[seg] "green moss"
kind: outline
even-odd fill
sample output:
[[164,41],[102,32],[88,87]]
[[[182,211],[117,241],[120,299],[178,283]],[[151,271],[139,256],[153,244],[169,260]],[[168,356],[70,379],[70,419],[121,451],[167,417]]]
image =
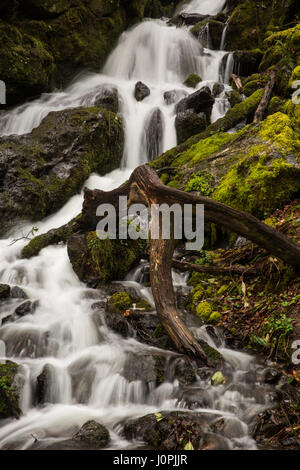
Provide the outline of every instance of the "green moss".
[[195,165],[206,158],[208,156],[218,152],[233,139],[232,135],[225,133],[221,132],[198,142],[198,143],[193,145],[179,156],[171,163],[175,166],[179,166],[188,163],[190,167]]
[[222,314],[220,314],[220,313],[216,311],[217,312],[213,312],[209,317],[209,322],[212,323],[218,323],[222,318]]
[[296,151],[300,151],[300,141],[296,133],[293,128],[291,120],[287,115],[279,112],[270,116],[262,122],[261,127],[259,134],[263,139],[271,143],[276,145],[279,149],[285,153],[290,152]]
[[209,319],[209,318],[212,313],[213,309],[211,303],[206,301],[203,301],[199,303],[196,308],[196,314],[204,319]]
[[109,282],[113,280],[121,280],[140,259],[145,253],[147,245],[146,240],[113,240],[109,239],[101,240],[98,237],[96,232],[91,232],[86,235],[77,235],[71,236],[68,240],[68,252],[74,271],[83,282],[95,281],[99,284]]
[[195,88],[202,80],[202,78],[198,75],[193,73],[189,75],[184,82],[184,85],[188,87]]
[[32,96],[40,93],[44,91],[49,91],[52,86],[55,69],[55,65],[53,57],[48,51],[44,44],[36,38],[28,34],[22,32],[16,27],[0,21],[0,40],[2,45],[0,60],[0,76],[7,86],[7,94],[8,104],[13,104],[27,96]]
[[13,416],[18,418],[21,412],[19,405],[19,394],[15,382],[15,378],[18,371],[18,365],[10,361],[6,361],[4,364],[0,364],[0,419],[8,418]]
[[300,65],[299,65],[295,67],[291,75],[291,77],[289,83],[289,87],[292,87],[294,81],[300,80]]
[[143,309],[146,311],[150,311],[153,310],[152,306],[145,300],[134,296],[127,292],[121,291],[114,294],[110,297],[108,301],[109,311],[113,313],[122,313],[127,310],[133,307],[134,304],[136,304],[136,308]]
[[272,161],[264,154],[246,158],[229,170],[225,177],[222,178],[219,185],[213,194],[213,198],[221,202],[256,215],[261,217],[267,210],[269,211],[280,207],[291,198],[293,194],[300,190],[300,186],[299,171],[287,162],[283,158],[279,158]]
[[189,192],[192,191],[198,191],[204,196],[209,196],[213,191],[214,182],[214,178],[210,174],[202,172],[203,173],[193,174],[192,178],[189,180],[185,187],[185,191]]

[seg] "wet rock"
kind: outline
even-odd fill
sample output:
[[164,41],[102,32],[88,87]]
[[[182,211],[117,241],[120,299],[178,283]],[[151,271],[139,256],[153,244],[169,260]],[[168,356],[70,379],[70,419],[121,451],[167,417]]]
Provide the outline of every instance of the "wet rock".
[[150,90],[148,86],[143,83],[144,82],[138,81],[135,86],[134,95],[137,101],[141,101],[145,99],[146,97],[150,95]]
[[233,55],[234,59],[234,66],[233,71],[236,75],[244,77],[248,77],[257,72],[258,72],[259,68],[263,55],[260,51],[235,51]]
[[219,50],[221,45],[222,36],[225,25],[224,23],[212,18],[208,18],[198,23],[191,29],[191,33],[198,39],[199,39],[204,46],[214,50]]
[[37,404],[47,403],[47,397],[49,389],[51,385],[51,369],[52,365],[46,364],[43,368],[41,373],[37,376],[36,386],[35,399]]
[[2,138],[0,144],[0,168],[3,164],[5,168],[5,175],[0,181],[0,213],[3,229],[7,229],[9,225],[16,223],[16,217],[38,220],[49,214],[58,210],[70,197],[78,192],[90,173],[94,171],[103,175],[119,166],[123,155],[124,136],[122,120],[114,114],[106,110],[94,108],[76,108],[51,113],[29,134]]
[[0,363],[0,419],[4,419],[12,417],[18,418],[21,414],[21,410],[19,406],[19,402],[21,390],[23,382],[19,373],[19,366],[11,361],[5,361],[5,363]]
[[94,449],[103,448],[109,443],[110,438],[108,430],[101,424],[93,420],[90,420],[84,424],[78,432],[73,436],[73,440],[80,442]]
[[170,105],[175,103],[181,99],[187,96],[188,94],[186,91],[182,90],[172,90],[164,92],[164,99],[167,105]]
[[207,126],[207,120],[206,115],[202,112],[197,114],[191,110],[186,110],[186,111],[178,113],[175,120],[175,124],[177,136],[178,144],[183,142],[193,135],[199,134],[200,132],[204,131]]
[[265,370],[263,374],[263,379],[265,383],[272,384],[276,384],[279,382],[281,375],[280,371],[276,369],[272,368],[269,368]]
[[22,299],[28,299],[28,297],[24,290],[17,286],[15,286],[11,288],[10,298]]
[[148,160],[152,160],[159,156],[163,152],[164,120],[161,109],[157,108],[152,111],[150,115],[146,121],[144,129],[143,142],[143,146]]
[[186,112],[184,111],[191,110],[197,114],[201,112],[205,113],[208,120],[210,123],[210,117],[212,108],[214,103],[214,99],[209,88],[205,87],[193,93],[180,101],[177,104],[175,108],[176,114]]
[[94,90],[88,94],[83,97],[80,102],[80,105],[85,106],[94,106],[105,109],[114,113],[119,113],[119,95],[117,89],[109,86],[103,85],[104,86],[99,86]]
[[125,438],[130,440],[135,439],[139,439],[144,441],[154,449],[179,450],[183,450],[186,443],[190,440],[195,450],[200,450],[205,441],[205,434],[209,432],[210,428],[199,413],[193,413],[180,411],[176,412],[161,411],[159,414],[150,414],[138,419],[130,421],[124,425],[124,434]]
[[118,240],[100,240],[97,236],[96,232],[90,232],[86,234],[80,234],[71,236],[68,240],[68,254],[73,268],[80,280],[86,283],[90,287],[95,287],[113,280],[120,280],[137,264],[140,259],[144,257],[146,249],[146,241],[128,239],[125,246]]
[[184,13],[184,12],[177,15],[169,20],[168,24],[179,26],[185,25],[189,26],[194,25],[200,22],[209,17],[209,15],[205,15],[194,13]]
[[219,83],[216,82],[213,86],[213,88],[212,92],[214,97],[216,97],[220,95],[224,90],[225,88],[223,84]]
[[144,299],[135,296],[128,292],[124,291],[118,291],[111,296],[108,300],[107,307],[108,311],[112,313],[123,313],[128,310],[133,308],[134,304],[136,309],[141,309],[144,311],[149,311],[153,310],[152,306]]
[[0,300],[6,299],[10,297],[11,289],[9,285],[4,284],[0,284]]
[[30,314],[34,313],[34,312],[37,307],[39,302],[37,301],[31,302],[33,301],[28,300],[24,302],[15,309],[14,314],[18,316],[18,317],[22,317],[28,314]]
[[202,79],[199,75],[192,73],[185,79],[184,84],[186,86],[192,88],[196,88],[196,87],[202,80]]
[[155,353],[148,353],[129,353],[127,357],[122,375],[130,382],[139,380],[147,384],[154,383],[158,386],[165,381],[172,382],[176,379],[183,385],[188,385],[193,384],[196,380],[196,376],[195,372],[196,368],[196,364],[188,359],[169,354]]

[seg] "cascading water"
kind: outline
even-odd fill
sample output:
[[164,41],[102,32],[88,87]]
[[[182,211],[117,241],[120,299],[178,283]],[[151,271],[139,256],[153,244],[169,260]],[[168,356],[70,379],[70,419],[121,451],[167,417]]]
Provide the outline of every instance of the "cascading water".
[[[15,299],[1,304],[0,321],[7,319],[0,331],[0,338],[6,344],[6,357],[21,365],[23,385],[21,406],[23,413],[18,421],[7,420],[0,426],[0,448],[28,449],[32,447],[36,438],[42,448],[50,448],[70,437],[75,430],[89,419],[99,420],[110,430],[112,448],[130,448],[130,444],[121,437],[120,431],[125,420],[161,410],[171,410],[186,407],[186,397],[180,396],[180,388],[177,380],[166,381],[157,388],[153,383],[149,388],[140,380],[129,382],[122,374],[128,353],[137,353],[156,350],[133,339],[125,340],[113,333],[105,324],[104,316],[92,310],[91,305],[106,298],[105,292],[88,289],[79,282],[71,267],[65,246],[53,246],[43,249],[39,255],[30,260],[20,259],[20,252],[25,243],[21,240],[10,246],[11,240],[19,234],[19,227],[9,238],[0,241],[0,282],[21,287],[32,301],[36,301],[35,312],[13,321],[6,318],[21,302]],[[124,117],[126,138],[123,162],[123,168],[105,176],[91,175],[85,186],[110,190],[124,181],[134,167],[146,161],[149,156],[149,146],[145,137],[145,124],[157,109],[162,130],[156,134],[160,140],[158,148],[163,151],[176,144],[174,104],[168,104],[164,99],[164,92],[177,90],[178,99],[192,90],[181,84],[189,73],[198,73],[204,81],[197,86],[212,86],[217,81],[227,82],[220,74],[222,61],[226,52],[206,50],[186,29],[169,26],[162,20],[145,21],[123,34],[116,49],[109,58],[102,74],[83,75],[65,91],[43,95],[40,99],[21,106],[1,117],[2,135],[24,134],[36,127],[49,112],[77,106],[91,106],[94,102],[96,90],[103,85],[119,89],[120,111]],[[226,359],[232,378],[229,385],[213,388],[208,381],[199,377],[196,386],[206,398],[206,406],[199,406],[199,412],[227,420],[228,425],[219,448],[255,448],[255,443],[249,436],[248,427],[251,417],[268,403],[254,384],[250,393],[246,385],[250,373],[259,367],[250,356],[226,349],[222,340],[214,342],[205,329],[193,327],[195,335],[210,342]],[[62,225],[80,212],[83,196],[77,194],[60,211],[37,224],[40,233]],[[224,1],[194,1],[184,7],[183,12],[214,14],[223,9]],[[143,283],[142,269],[145,262],[135,272],[128,275],[124,283],[152,303],[151,291]],[[36,381],[45,367],[49,371],[45,405],[39,407],[36,401]],[[216,101],[212,114],[212,121],[225,114],[228,105],[225,94],[231,88],[225,84],[225,91]],[[133,95],[136,80],[143,80],[150,89],[150,95],[141,102],[137,102]],[[174,284],[182,288],[186,281],[178,274],[174,274]],[[23,230],[30,228],[30,223]]]

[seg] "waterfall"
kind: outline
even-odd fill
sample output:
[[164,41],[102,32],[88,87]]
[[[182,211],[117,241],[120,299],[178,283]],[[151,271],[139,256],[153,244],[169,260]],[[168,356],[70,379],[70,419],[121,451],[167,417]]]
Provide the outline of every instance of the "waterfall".
[[[6,351],[2,348],[0,352],[21,366],[24,382],[21,404],[23,413],[19,420],[6,422],[0,429],[0,448],[13,447],[23,449],[32,448],[34,435],[46,448],[55,442],[70,438],[74,429],[90,419],[100,420],[108,428],[112,437],[111,448],[128,448],[119,431],[121,424],[128,419],[163,410],[175,410],[187,405],[177,399],[178,381],[166,382],[157,387],[154,383],[146,386],[142,381],[129,382],[122,374],[128,354],[148,351],[152,349],[131,338],[127,340],[115,334],[107,327],[103,315],[96,319],[91,306],[95,300],[106,300],[105,291],[94,291],[81,284],[72,269],[65,246],[50,246],[42,250],[39,255],[29,260],[19,258],[26,241],[22,240],[9,246],[17,231],[8,239],[0,240],[0,282],[20,286],[30,299],[37,301],[35,312],[3,325],[0,330],[0,341],[5,341]],[[98,87],[109,86],[117,89],[120,97],[120,111],[125,121],[125,146],[122,168],[102,177],[94,174],[84,183],[87,187],[111,190],[127,179],[133,168],[176,144],[175,119],[175,104],[182,97],[194,91],[182,84],[188,73],[198,73],[203,80],[197,87],[210,86],[221,79],[220,70],[226,51],[212,51],[202,46],[185,27],[175,28],[160,20],[143,21],[123,34],[101,73],[83,74],[64,91],[43,94],[40,98],[17,107],[1,116],[0,127],[2,135],[26,134],[39,125],[43,118],[52,111],[93,105]],[[207,408],[200,408],[199,412],[226,417],[238,434],[235,438],[225,438],[228,448],[256,448],[248,432],[249,409],[255,412],[264,408],[254,384],[252,394],[243,393],[245,367],[257,368],[250,356],[228,351],[223,344],[222,349],[234,376],[232,391],[219,387],[214,388],[199,378],[197,385],[205,390],[208,402]],[[62,225],[80,212],[83,199],[83,193],[75,196],[58,212],[36,224],[40,234]],[[225,4],[223,0],[194,0],[184,6],[183,11],[213,15],[221,11]],[[153,303],[153,299],[140,268],[129,274],[123,284],[127,288],[137,289],[140,295]],[[231,88],[225,84],[225,90],[216,101],[212,114],[212,121],[225,114],[228,104],[224,93]],[[150,95],[138,103],[134,97],[134,87],[139,79],[149,87]],[[44,406],[36,406],[37,382],[42,373],[46,377]],[[173,277],[178,288],[186,287],[186,278],[174,273]],[[233,58],[228,56],[224,84],[229,82]],[[208,339],[205,330],[195,328],[194,334]],[[176,99],[171,103],[163,98],[167,91]]]

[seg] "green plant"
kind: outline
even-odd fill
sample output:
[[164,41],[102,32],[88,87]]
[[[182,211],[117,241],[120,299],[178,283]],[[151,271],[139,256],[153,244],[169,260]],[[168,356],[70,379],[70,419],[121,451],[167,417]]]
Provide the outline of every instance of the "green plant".
[[189,192],[192,191],[197,191],[201,192],[201,194],[205,196],[209,196],[213,191],[213,186],[214,180],[213,176],[207,173],[200,173],[196,174],[194,173],[192,177],[188,182],[185,187],[185,191]]

